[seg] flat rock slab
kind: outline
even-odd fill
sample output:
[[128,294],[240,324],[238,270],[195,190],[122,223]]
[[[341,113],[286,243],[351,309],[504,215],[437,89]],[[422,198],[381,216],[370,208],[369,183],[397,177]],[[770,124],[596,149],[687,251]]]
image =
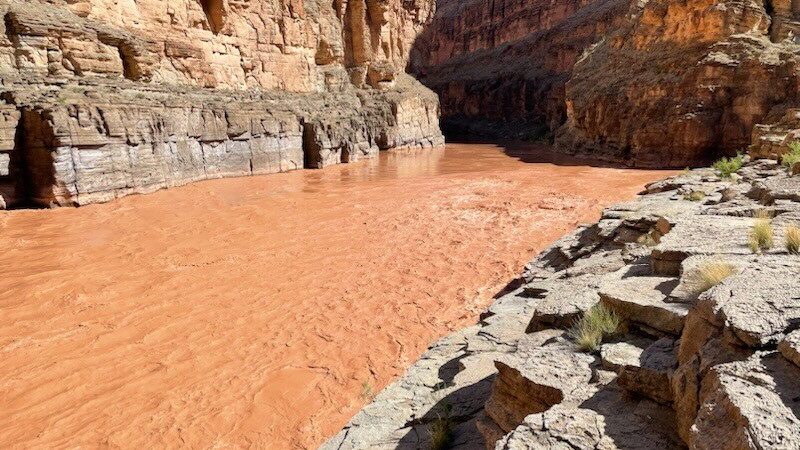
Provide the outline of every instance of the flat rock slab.
[[527,328],[527,332],[539,331],[549,328],[567,328],[571,326],[582,316],[584,312],[590,309],[599,302],[600,298],[595,288],[577,284],[565,282],[561,288],[550,291],[536,306],[533,315]]
[[644,325],[646,332],[647,328],[672,335],[680,335],[689,309],[687,305],[675,303],[667,303],[666,299],[671,291],[677,285],[677,280],[673,278],[657,277],[631,277],[605,284],[600,290],[601,301],[608,307],[614,310],[624,319],[635,324]]
[[603,344],[600,350],[601,364],[605,369],[617,372],[624,366],[638,364],[639,360],[644,349],[650,346],[653,341],[649,339],[640,339],[632,341]]
[[679,275],[682,261],[691,256],[699,255],[703,256],[720,255],[751,255],[752,251],[748,248],[748,239],[755,220],[751,218],[724,216],[711,216],[700,215],[696,216],[684,217],[676,221],[671,231],[663,237],[652,253],[653,272],[662,275],[675,276]]
[[785,172],[778,176],[771,177],[765,180],[754,183],[754,192],[758,192],[759,200],[765,203],[771,203],[777,200],[790,200],[796,202],[800,202],[800,177],[794,176],[790,176]]
[[601,390],[598,395],[579,407],[573,407],[558,405],[545,412],[528,416],[521,425],[496,443],[495,450],[547,449],[582,450],[612,450],[616,449],[635,450],[668,450],[685,448],[674,434],[674,422],[670,409],[649,401],[631,399],[613,390]]
[[691,448],[710,450],[727,448],[734,449],[800,449],[800,369],[787,361],[776,352],[756,353],[745,361],[722,364],[714,367],[709,375],[703,381],[701,389],[701,407],[691,432]]
[[800,258],[791,258],[766,255],[752,258],[742,271],[700,296],[697,306],[697,311],[706,321],[725,330],[728,336],[736,341],[738,345],[759,349],[769,345],[777,345],[800,321]]

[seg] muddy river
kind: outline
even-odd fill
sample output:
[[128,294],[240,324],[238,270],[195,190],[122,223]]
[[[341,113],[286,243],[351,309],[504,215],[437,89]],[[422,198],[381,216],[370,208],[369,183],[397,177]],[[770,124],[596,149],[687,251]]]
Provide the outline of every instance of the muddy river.
[[341,426],[374,394],[402,373],[434,339],[474,322],[494,296],[540,250],[581,222],[594,221],[605,205],[633,197],[645,183],[670,175],[666,172],[597,168],[566,158],[553,158],[544,147],[505,148],[492,145],[460,144],[437,150],[385,153],[378,159],[325,169],[247,178],[216,180],[79,209],[0,211],[0,448],[107,447],[137,448],[214,447],[303,448],[316,447]]

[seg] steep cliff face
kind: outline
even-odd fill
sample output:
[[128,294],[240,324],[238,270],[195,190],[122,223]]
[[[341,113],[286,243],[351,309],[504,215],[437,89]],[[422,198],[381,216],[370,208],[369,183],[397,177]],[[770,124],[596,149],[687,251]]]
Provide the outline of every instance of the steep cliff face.
[[800,7],[792,7],[790,2],[766,2],[758,0],[695,1],[655,0],[632,7],[627,24],[609,35],[576,65],[566,91],[568,120],[558,139],[562,148],[579,149],[644,165],[677,166],[700,162],[715,156],[743,151],[751,144],[751,134],[756,124],[763,123],[772,110],[798,101],[797,55],[800,49],[793,39]]
[[439,0],[434,20],[419,37],[412,52],[410,64],[410,71],[440,95],[444,122],[459,131],[506,136],[511,132],[531,136],[560,126],[566,118],[564,87],[574,65],[586,48],[598,41],[602,35],[619,25],[628,7],[628,0],[577,0],[559,1],[479,0],[461,1]]
[[250,175],[354,161],[389,147],[441,145],[436,96],[403,72],[412,43],[434,10],[432,0],[341,0],[330,2],[315,0],[140,0],[74,0],[0,1],[0,10],[4,17],[0,39],[0,66],[2,98],[0,137],[0,206],[30,203],[45,205],[85,204],[216,177]]
[[571,153],[578,152],[634,165],[682,167],[753,147],[757,154],[778,154],[797,133],[798,127],[791,124],[798,98],[798,36],[800,5],[788,0],[649,0],[492,1],[476,0],[461,2],[442,0],[431,25],[422,33],[411,54],[410,70],[441,96],[444,122],[460,132],[489,133],[505,138],[536,137],[552,132],[559,150]]

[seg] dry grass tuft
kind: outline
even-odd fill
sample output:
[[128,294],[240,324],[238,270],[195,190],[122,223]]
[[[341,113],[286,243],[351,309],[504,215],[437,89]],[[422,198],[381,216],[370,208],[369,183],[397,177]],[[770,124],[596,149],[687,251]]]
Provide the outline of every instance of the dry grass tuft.
[[789,225],[786,230],[786,248],[789,253],[794,255],[800,254],[800,228],[796,225]]
[[756,216],[756,221],[751,231],[748,242],[750,248],[755,254],[771,248],[774,246],[774,233],[772,225],[771,216],[767,211],[760,211]]
[[431,437],[431,450],[442,450],[448,447],[452,440],[453,427],[451,418],[450,418],[452,407],[451,405],[445,405],[443,414],[437,415],[437,419],[432,423],[430,431]]
[[367,380],[362,382],[360,397],[361,396],[362,400],[367,401],[371,401],[375,396],[375,394],[372,386]]
[[621,321],[618,315],[604,305],[598,304],[593,307],[584,314],[581,319],[577,321],[569,332],[569,335],[580,349],[587,352],[593,352],[597,350],[602,342],[604,336],[615,333],[619,328]]
[[700,294],[718,285],[733,274],[736,270],[735,266],[727,262],[719,260],[708,261],[701,264],[697,267],[696,271],[692,276],[692,284],[696,293]]

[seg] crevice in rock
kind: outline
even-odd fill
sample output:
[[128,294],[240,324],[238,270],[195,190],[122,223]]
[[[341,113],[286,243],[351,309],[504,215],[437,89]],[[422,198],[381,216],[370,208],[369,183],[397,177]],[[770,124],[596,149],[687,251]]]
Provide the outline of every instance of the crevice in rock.
[[201,6],[202,6],[208,22],[209,28],[214,34],[219,34],[224,26],[225,24],[226,15],[223,3],[223,0],[200,0]]
[[130,46],[123,44],[118,47],[119,55],[122,65],[122,71],[124,78],[134,81],[142,79],[142,73],[136,60],[133,52]]

